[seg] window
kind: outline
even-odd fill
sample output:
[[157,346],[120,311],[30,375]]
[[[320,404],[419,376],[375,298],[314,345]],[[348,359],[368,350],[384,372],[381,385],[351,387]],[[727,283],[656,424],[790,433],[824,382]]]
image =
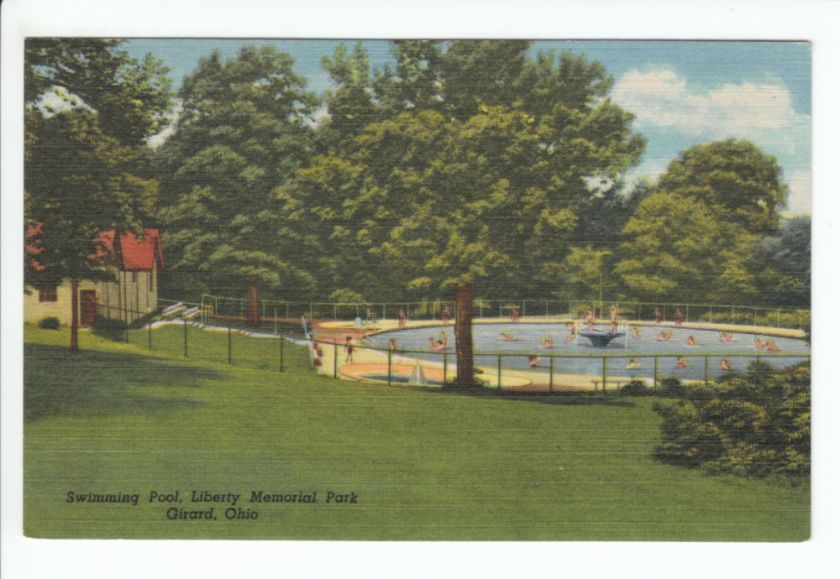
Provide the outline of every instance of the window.
[[57,290],[54,288],[50,289],[39,289],[39,302],[57,302]]

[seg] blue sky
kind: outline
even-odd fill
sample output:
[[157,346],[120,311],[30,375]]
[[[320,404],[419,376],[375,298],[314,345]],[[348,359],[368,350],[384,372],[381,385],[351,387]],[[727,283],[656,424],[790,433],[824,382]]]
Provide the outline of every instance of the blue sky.
[[[611,98],[636,115],[633,127],[647,137],[648,147],[640,165],[630,177],[658,175],[681,151],[694,144],[727,137],[748,138],[779,160],[791,191],[788,207],[790,213],[811,213],[811,46],[805,42],[690,41],[542,41],[533,42],[532,51],[555,49],[583,53],[602,63],[615,80]],[[245,44],[271,44],[295,57],[297,71],[308,79],[310,88],[320,93],[329,88],[328,77],[320,66],[321,57],[331,53],[341,40],[172,39],[132,39],[124,47],[135,57],[150,52],[171,68],[171,75],[177,89],[184,75],[194,70],[200,58],[217,49],[224,57],[232,56]],[[390,45],[387,41],[363,41],[374,66],[391,62]]]

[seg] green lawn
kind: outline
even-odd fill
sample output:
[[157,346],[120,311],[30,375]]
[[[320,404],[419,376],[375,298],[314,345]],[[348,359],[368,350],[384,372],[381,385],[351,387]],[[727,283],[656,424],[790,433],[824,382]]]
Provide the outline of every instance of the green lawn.
[[[126,345],[83,333],[80,354],[68,354],[66,332],[25,328],[25,532],[32,537],[376,539],[615,540],[741,540],[800,541],[810,536],[809,493],[807,486],[791,488],[734,477],[715,477],[655,462],[650,455],[658,437],[659,420],[649,399],[589,396],[539,396],[525,399],[464,395],[337,381],[316,376],[309,370],[306,350],[286,344],[286,372],[277,371],[278,341],[238,338],[239,361],[252,367],[227,366],[227,335],[190,330],[190,359],[183,359],[183,336],[176,327],[155,331],[151,352],[139,331]],[[209,505],[191,502],[191,490],[241,494],[237,507],[259,513],[256,520],[225,519],[226,503],[214,506],[215,520],[166,520],[167,508],[203,510]],[[139,493],[139,505],[68,503],[68,493]],[[252,490],[280,494],[317,493],[317,503],[250,503]],[[149,502],[150,492],[172,493],[178,489],[181,504]],[[357,495],[356,504],[326,502],[328,492]]]

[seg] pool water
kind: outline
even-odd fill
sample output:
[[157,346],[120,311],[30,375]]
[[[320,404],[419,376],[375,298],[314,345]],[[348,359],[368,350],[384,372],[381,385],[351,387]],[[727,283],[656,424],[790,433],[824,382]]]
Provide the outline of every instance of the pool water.
[[[584,336],[568,343],[569,330],[562,324],[505,323],[501,324],[475,324],[473,328],[474,352],[504,352],[502,367],[549,372],[549,354],[579,354],[583,356],[598,356],[605,353],[612,355],[627,353],[626,357],[607,357],[607,370],[609,375],[652,378],[656,360],[638,356],[668,353],[659,359],[659,377],[672,376],[685,380],[702,380],[706,374],[705,357],[690,357],[691,353],[708,353],[708,377],[716,377],[726,372],[721,369],[721,359],[728,359],[732,372],[742,371],[759,356],[767,352],[755,348],[753,339],[767,340],[768,336],[735,332],[733,341],[726,343],[720,341],[718,331],[654,326],[638,326],[638,335],[634,336],[633,326],[619,329],[628,333],[614,340],[607,347],[596,347]],[[398,350],[421,351],[406,355],[441,362],[443,353],[431,352],[429,338],[437,340],[446,332],[450,360],[454,362],[454,328],[441,326],[391,331],[368,336],[365,341],[372,346],[386,348],[390,339],[395,340]],[[802,339],[772,337],[783,353],[792,355],[778,358],[763,357],[762,361],[779,368],[803,361],[809,352],[808,344]],[[554,373],[602,375],[604,357],[582,357],[578,358],[555,358]],[[496,367],[498,356],[476,355],[476,365]],[[541,358],[535,369],[529,366],[529,355],[536,355]],[[662,331],[671,331],[671,338],[665,342],[656,339]],[[554,344],[551,349],[542,348],[545,338],[550,338]],[[690,335],[694,338],[695,345],[687,345]],[[609,327],[601,325],[598,330],[609,332]],[[503,333],[515,339],[502,339]],[[679,357],[686,356],[681,363]]]

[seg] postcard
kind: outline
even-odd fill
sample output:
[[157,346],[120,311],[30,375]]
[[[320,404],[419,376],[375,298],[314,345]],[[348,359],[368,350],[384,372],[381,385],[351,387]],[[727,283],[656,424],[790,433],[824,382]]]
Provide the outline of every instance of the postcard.
[[31,34],[23,40],[22,261],[22,534],[29,539],[231,540],[355,542],[521,542],[800,543],[812,540],[812,393],[813,42],[804,39],[573,39],[560,37],[417,37],[164,36]]

